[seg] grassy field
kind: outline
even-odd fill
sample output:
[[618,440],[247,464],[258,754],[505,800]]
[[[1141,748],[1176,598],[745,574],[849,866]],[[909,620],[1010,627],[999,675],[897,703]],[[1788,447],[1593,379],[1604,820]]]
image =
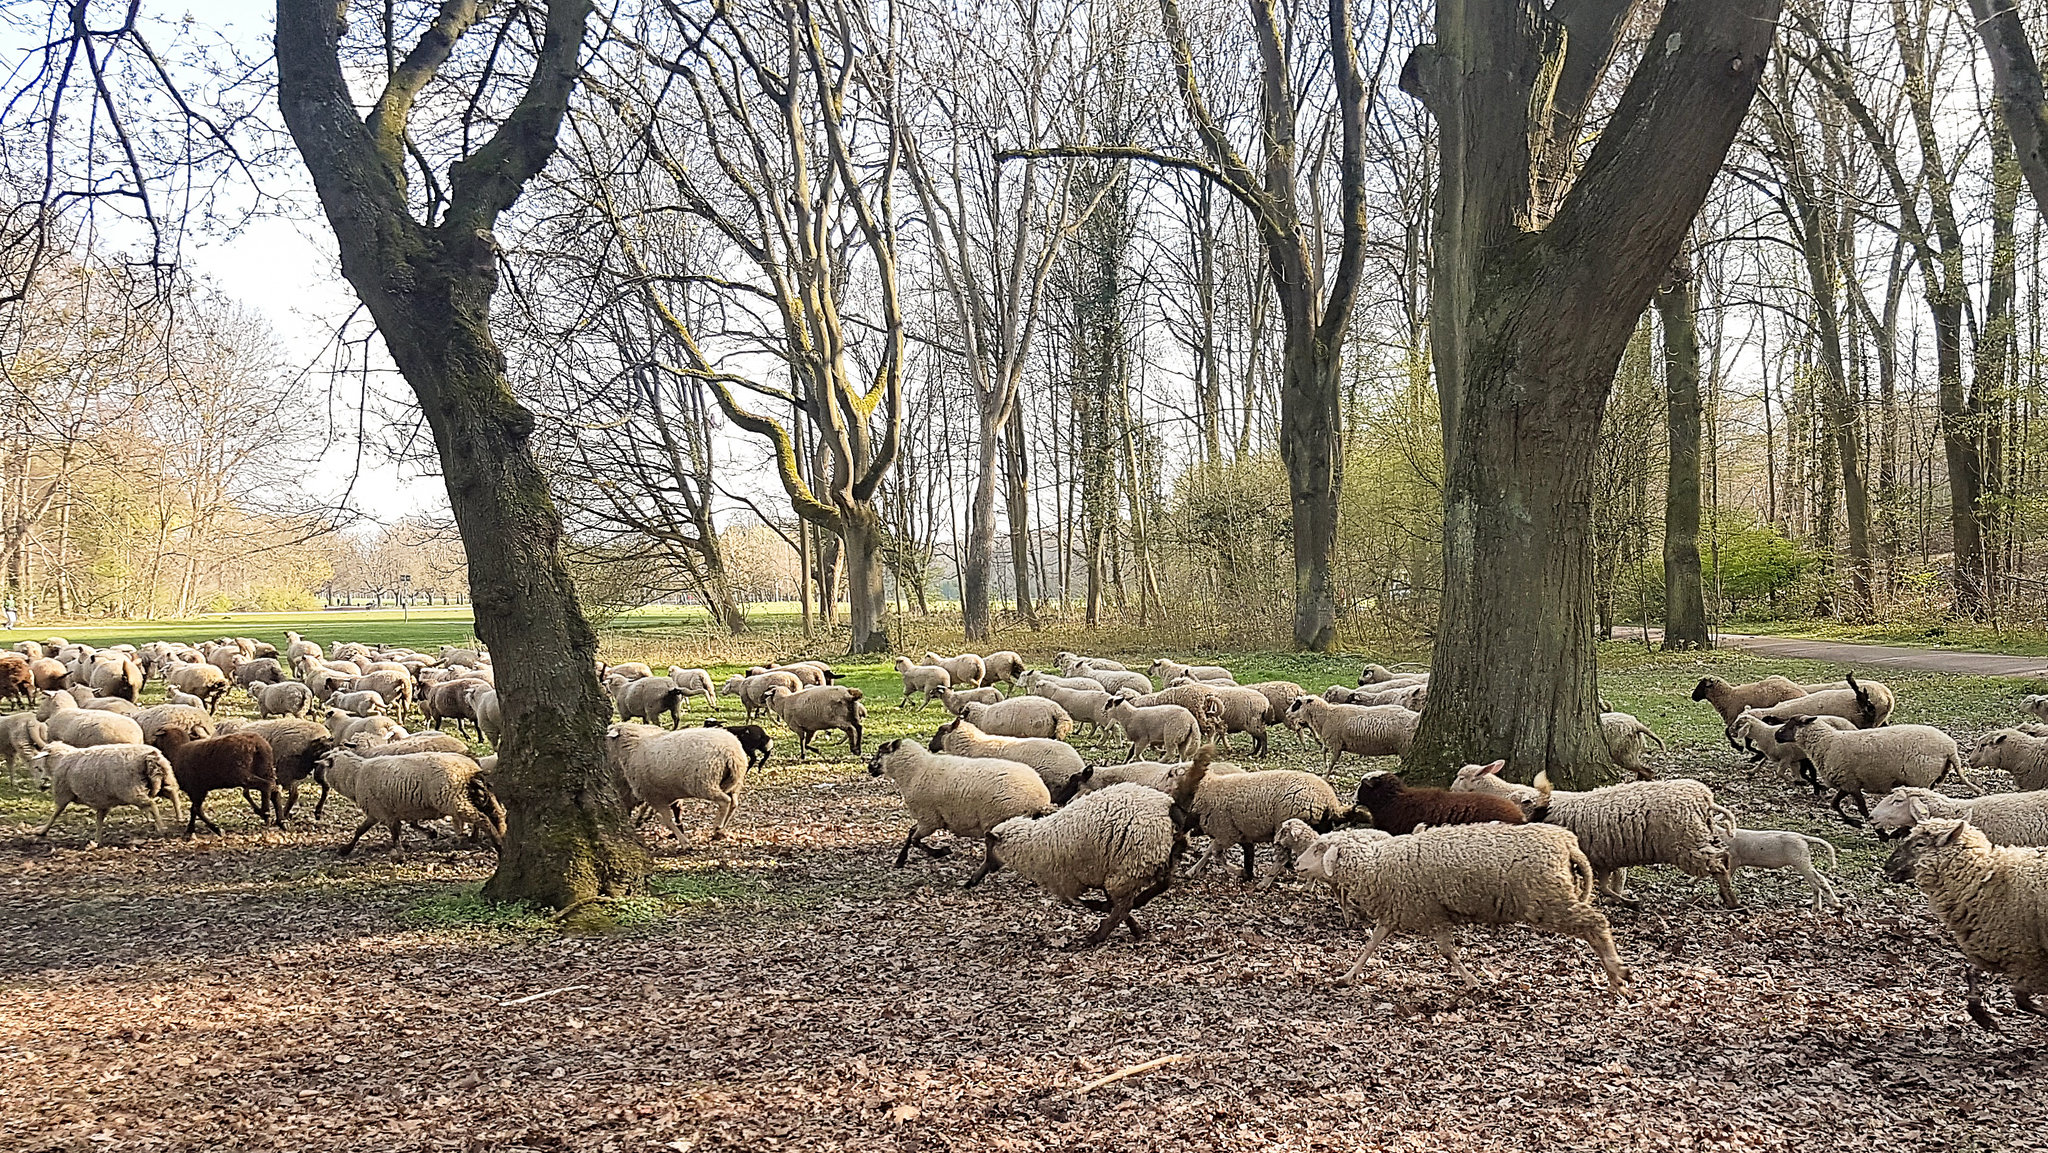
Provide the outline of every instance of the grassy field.
[[[1321,892],[1291,878],[1265,890],[1216,873],[1179,884],[1144,915],[1150,938],[1076,951],[1092,921],[1007,873],[961,892],[980,849],[891,869],[905,823],[899,800],[841,744],[799,764],[790,739],[751,780],[731,837],[651,835],[657,867],[649,897],[620,905],[616,934],[565,936],[542,914],[478,901],[490,854],[408,836],[404,855],[332,856],[356,820],[345,800],[314,821],[307,805],[281,835],[219,797],[225,836],[159,840],[133,809],[114,815],[107,848],[84,848],[91,818],[72,812],[46,841],[34,837],[50,806],[34,791],[0,790],[0,1128],[6,1149],[1259,1149],[2014,1149],[2034,1147],[2048,1104],[2048,1031],[2025,1018],[1987,1035],[1961,1016],[1958,954],[1917,893],[1876,873],[1887,849],[1728,750],[1711,710],[1686,698],[1701,674],[1833,679],[1836,667],[1728,653],[1667,656],[1616,643],[1602,649],[1602,692],[1668,738],[1660,769],[1707,780],[1747,827],[1797,828],[1837,844],[1845,910],[1812,913],[1794,876],[1744,874],[1742,909],[1719,909],[1710,883],[1658,868],[1636,872],[1641,910],[1609,909],[1635,991],[1609,1003],[1584,945],[1517,929],[1464,931],[1467,961],[1496,975],[1468,994],[1423,940],[1395,938],[1353,990],[1332,985],[1363,941]],[[731,668],[808,648],[785,626],[730,643],[689,618],[636,617],[605,635],[606,655]],[[1886,671],[1902,720],[1938,724],[1963,737],[2013,721],[2027,682]],[[180,622],[204,635],[302,631],[320,641],[401,637],[418,647],[465,639],[467,619],[326,618]],[[1392,664],[1416,652],[1318,657],[1186,647],[1173,654],[1228,664],[1242,678],[1349,684],[1363,655]],[[874,659],[834,662],[871,704],[868,741],[930,734],[940,712],[897,709],[897,677]],[[1065,631],[1002,637],[1037,663],[1064,646],[1139,659],[1162,650],[1139,634]],[[1266,767],[1317,768],[1320,756],[1280,731]],[[901,647],[958,648],[936,624]],[[1082,739],[1090,760],[1115,760],[1119,747]],[[1090,1089],[1102,1077],[1165,1058],[1157,1068]],[[124,639],[175,635],[147,624]]]

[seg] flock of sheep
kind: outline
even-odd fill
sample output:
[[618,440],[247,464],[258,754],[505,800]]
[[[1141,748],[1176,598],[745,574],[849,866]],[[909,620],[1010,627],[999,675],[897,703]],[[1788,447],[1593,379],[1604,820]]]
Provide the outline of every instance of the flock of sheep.
[[[1358,684],[1313,693],[1290,681],[1238,684],[1228,668],[1155,660],[1142,673],[1110,660],[1062,652],[1049,672],[1006,652],[896,659],[904,709],[940,701],[949,716],[927,741],[891,739],[871,754],[869,773],[891,780],[913,822],[895,860],[951,851],[926,839],[941,831],[985,844],[968,886],[1003,868],[1104,916],[1088,943],[1101,944],[1121,925],[1141,937],[1134,912],[1168,888],[1195,833],[1208,839],[1190,873],[1237,858],[1244,881],[1257,880],[1256,846],[1276,846],[1264,886],[1288,872],[1326,883],[1348,919],[1370,920],[1374,931],[1347,984],[1391,932],[1426,933],[1462,979],[1453,926],[1520,923],[1588,940],[1617,993],[1629,979],[1596,898],[1631,904],[1626,870],[1660,864],[1715,881],[1724,904],[1735,906],[1734,874],[1743,867],[1796,870],[1813,888],[1813,908],[1843,903],[1811,858],[1828,841],[1791,831],[1742,829],[1701,781],[1657,778],[1646,753],[1663,742],[1633,715],[1604,711],[1600,722],[1612,761],[1637,779],[1580,793],[1505,779],[1503,762],[1465,766],[1447,790],[1409,786],[1394,772],[1371,770],[1342,798],[1328,778],[1346,752],[1367,759],[1405,754],[1428,696],[1428,675],[1367,666]],[[33,708],[0,718],[0,751],[12,776],[24,756],[57,805],[43,834],[75,803],[94,811],[96,844],[112,807],[136,805],[162,826],[157,801],[187,799],[186,835],[204,822],[210,793],[241,793],[260,818],[284,825],[307,781],[349,797],[364,815],[342,854],[381,824],[397,849],[402,826],[449,820],[458,834],[498,844],[505,816],[488,784],[495,760],[440,729],[449,722],[495,743],[501,722],[487,654],[449,646],[433,654],[344,642],[330,652],[292,632],[285,652],[246,638],[96,649],[55,638],[0,654],[0,696]],[[1903,839],[1886,872],[1919,883],[1968,959],[1970,1016],[1996,1027],[1978,992],[1982,972],[2007,977],[2024,1012],[2048,983],[2048,726],[1999,729],[1974,741],[1967,767],[2007,772],[2021,791],[1954,798],[1931,788],[1953,772],[1975,788],[1956,740],[1929,725],[1889,725],[1894,695],[1871,680],[1802,686],[1778,676],[1739,686],[1709,676],[1692,693],[1719,711],[1732,745],[1827,794],[1843,821]],[[597,668],[620,716],[605,738],[625,806],[683,836],[682,801],[709,801],[717,838],[737,811],[747,775],[774,754],[768,719],[795,735],[800,757],[833,731],[862,753],[868,705],[822,661],[753,668],[716,686],[706,670],[628,663]],[[1240,733],[1252,758],[1266,755],[1275,726],[1327,750],[1324,772],[1250,768],[1225,759]],[[736,700],[747,720],[682,727],[686,702]],[[1083,728],[1126,746],[1118,763],[1092,763],[1070,742]],[[256,720],[215,717],[221,698],[237,687],[249,694]],[[163,682],[166,703],[142,708],[141,689]],[[2048,698],[2027,698],[2028,710],[2048,721]],[[402,724],[416,715],[432,729],[411,733]]]

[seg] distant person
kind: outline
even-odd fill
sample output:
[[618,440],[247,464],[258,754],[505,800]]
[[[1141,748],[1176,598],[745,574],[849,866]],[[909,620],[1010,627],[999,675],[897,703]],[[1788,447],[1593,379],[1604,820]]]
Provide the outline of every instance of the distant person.
[[12,630],[16,628],[17,618],[17,611],[14,598],[11,594],[6,597],[4,604],[4,610],[5,629]]

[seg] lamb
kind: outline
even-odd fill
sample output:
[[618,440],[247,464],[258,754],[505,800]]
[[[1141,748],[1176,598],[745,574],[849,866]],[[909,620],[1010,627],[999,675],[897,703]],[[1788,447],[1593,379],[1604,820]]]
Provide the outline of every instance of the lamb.
[[748,754],[750,770],[766,765],[771,757],[774,746],[773,738],[761,726],[750,724],[728,725],[720,718],[710,718],[703,723],[706,728],[725,728],[737,738]]
[[1263,681],[1241,687],[1260,693],[1268,700],[1264,719],[1269,726],[1281,723],[1294,699],[1307,694],[1299,683],[1284,681]]
[[280,662],[274,658],[259,658],[237,664],[230,675],[236,686],[249,690],[255,685],[280,683],[288,679]]
[[166,685],[201,699],[209,712],[215,709],[219,701],[232,687],[228,676],[212,664],[176,664],[166,669],[164,679]]
[[1842,717],[1849,720],[1859,729],[1873,729],[1886,725],[1894,705],[1894,697],[1890,690],[1879,682],[1869,681],[1858,683],[1852,675],[1848,680],[1849,687],[1812,692],[1774,707],[1765,714],[1767,718],[1787,720],[1803,716],[1807,717],[1829,715]]
[[387,713],[387,706],[384,698],[377,692],[338,692],[331,695],[327,701],[328,706],[356,716],[381,715]]
[[165,703],[205,710],[207,702],[201,698],[181,691],[174,687],[167,687],[165,695]]
[[17,780],[16,768],[18,760],[32,757],[48,745],[50,738],[46,724],[27,711],[0,716],[0,756],[6,760],[10,784]]
[[1221,704],[1220,714],[1224,736],[1221,742],[1226,748],[1229,734],[1244,733],[1249,735],[1253,740],[1252,756],[1263,756],[1268,751],[1267,714],[1270,704],[1267,695],[1248,687],[1210,682],[1206,686],[1219,697]]
[[405,737],[410,734],[393,719],[385,716],[354,717],[338,709],[329,709],[325,713],[326,724],[330,734],[337,745],[357,743],[358,739],[366,739],[380,743]]
[[1521,825],[1529,820],[1522,807],[1507,798],[1482,793],[1408,786],[1397,774],[1380,769],[1363,774],[1353,797],[1357,807],[1370,813],[1374,827],[1395,835],[1412,833],[1418,825],[1441,826],[1495,821]]
[[[1021,815],[996,825],[989,833],[989,853],[1023,877],[1045,888],[1064,904],[1077,904],[1106,914],[1084,943],[1092,947],[1104,943],[1119,924],[1125,925],[1135,940],[1145,936],[1133,913],[1166,890],[1185,847],[1193,800],[1207,773],[1211,753],[1205,748],[1168,794],[1138,784],[1122,784],[1091,793],[1046,816]],[[1087,890],[1102,890],[1104,902],[1081,897]]]
[[257,718],[264,719],[279,717],[305,717],[311,712],[314,702],[311,690],[295,680],[271,684],[260,683],[250,686],[250,694],[256,705]]
[[969,704],[992,705],[1007,699],[1001,688],[986,687],[956,691],[950,688],[941,688],[940,695],[942,706],[947,713],[957,718],[963,716]]
[[776,687],[769,688],[764,699],[765,706],[798,736],[800,761],[809,754],[811,741],[817,733],[836,730],[845,734],[852,752],[858,754],[862,748],[866,711],[861,690],[836,686],[821,686],[797,691]]
[[[1106,690],[1094,687],[1082,689],[1066,688],[1054,683],[1042,682],[1032,686],[1031,695],[1040,696],[1053,701],[1068,712],[1075,722],[1077,733],[1081,726],[1088,726],[1093,732],[1100,734],[1108,722],[1105,713],[1113,698]],[[948,696],[946,703],[949,712],[953,710],[952,696]]]
[[1490,795],[1514,804],[1532,819],[1571,829],[1594,869],[1600,893],[1621,903],[1636,903],[1626,890],[1627,868],[1667,863],[1692,876],[1713,877],[1725,907],[1736,907],[1724,835],[1735,826],[1732,812],[1716,803],[1710,787],[1691,779],[1628,782],[1584,792],[1552,790],[1546,773],[1538,773],[1533,787],[1513,784],[1500,778],[1504,760],[1484,765],[1467,765],[1458,772],[1451,789],[1459,794]]
[[1147,671],[1148,676],[1164,681],[1170,681],[1183,676],[1196,681],[1210,681],[1235,684],[1235,677],[1226,667],[1214,665],[1188,665],[1176,663],[1168,658],[1160,657],[1153,660]]
[[483,667],[485,660],[481,653],[474,649],[443,645],[439,647],[439,663],[445,667],[463,667],[475,669]]
[[1972,750],[1969,761],[1971,767],[2003,770],[2013,777],[2019,790],[2026,791],[2048,788],[2048,734],[2031,734],[2018,729],[1999,729],[1981,736]]
[[621,722],[608,727],[606,738],[607,758],[618,773],[622,804],[630,812],[640,803],[646,803],[658,812],[680,845],[685,838],[676,818],[677,802],[687,799],[710,801],[716,812],[710,838],[723,839],[727,824],[736,811],[749,766],[750,755],[733,732],[714,727],[668,731],[655,726]]
[[[1751,752],[1753,760],[1768,759],[1793,772],[1819,795],[1824,792],[1811,764],[1796,743],[1777,741],[1776,734],[1783,724],[1769,720],[1764,710],[1749,709],[1742,712],[1730,723],[1727,731],[1730,744],[1740,751]],[[1855,729],[1853,723],[1843,718],[1829,716],[1818,718],[1816,722],[1843,731]]]
[[1836,908],[1843,907],[1843,902],[1826,879],[1815,870],[1811,855],[1811,846],[1819,846],[1826,850],[1829,869],[1837,867],[1837,853],[1833,844],[1823,839],[1791,831],[1735,829],[1730,831],[1726,839],[1731,877],[1742,868],[1790,869],[1802,875],[1813,889],[1812,908],[1815,913],[1821,912],[1823,897]]
[[397,669],[367,669],[350,683],[349,692],[373,692],[379,695],[392,713],[402,718],[409,714],[415,699],[414,682],[401,666]]
[[986,672],[985,665],[980,655],[969,653],[949,657],[927,650],[921,661],[922,665],[942,668],[949,674],[950,683],[968,687],[980,686]]
[[1127,698],[1114,698],[1103,709],[1104,723],[1120,728],[1131,744],[1126,760],[1135,760],[1140,749],[1160,748],[1168,757],[1191,756],[1202,743],[1202,729],[1196,717],[1184,706],[1169,704],[1140,707]]
[[971,888],[1001,864],[993,851],[993,829],[1015,817],[1036,817],[1053,811],[1049,792],[1037,772],[1030,766],[1007,760],[962,757],[933,753],[911,741],[897,739],[882,744],[868,765],[871,776],[887,776],[895,783],[914,822],[894,865],[903,868],[913,846],[929,857],[945,856],[950,850],[922,843],[930,834],[944,830],[958,837],[982,837],[985,843],[983,861],[964,886]]
[[1952,933],[1966,960],[1967,1008],[1971,1018],[1987,1029],[1999,1029],[1997,1018],[1982,1005],[1980,982],[1982,972],[2005,976],[2013,985],[2017,1010],[2048,1016],[2032,999],[2048,992],[2048,849],[1993,846],[1982,832],[1959,820],[1936,818],[1920,823],[1886,862],[1885,873],[1894,881],[1914,880]]
[[[1597,953],[1612,996],[1623,992],[1627,978],[1605,917],[1591,903],[1594,871],[1569,831],[1554,826],[1483,823],[1435,827],[1407,836],[1392,836],[1380,829],[1348,830],[1316,836],[1294,864],[1298,872],[1327,879],[1345,912],[1363,916],[1375,924],[1370,941],[1339,984],[1352,985],[1385,938],[1395,931],[1431,934],[1440,953],[1469,988],[1479,984],[1459,959],[1453,928],[1457,924],[1527,924],[1541,930],[1585,939]],[[1299,844],[1310,829],[1290,822],[1281,831],[1287,842]]]
[[[1298,819],[1320,833],[1356,819],[1353,809],[1342,804],[1327,781],[1314,773],[1275,769],[1254,773],[1210,774],[1202,783],[1191,804],[1195,827],[1211,839],[1208,846],[1192,867],[1190,875],[1204,872],[1215,859],[1227,862],[1232,848],[1242,849],[1242,881],[1254,879],[1255,845],[1272,841],[1283,823]],[[1283,858],[1283,867],[1292,862]]]
[[480,735],[494,746],[498,745],[504,726],[502,703],[497,688],[491,687],[476,693],[471,700],[471,709],[476,726]]
[[928,746],[929,750],[966,758],[999,759],[1027,765],[1037,772],[1051,793],[1061,792],[1085,767],[1081,754],[1061,740],[1027,737],[1009,737],[987,733],[964,719],[956,719],[938,727]]
[[1420,721],[1420,715],[1399,706],[1334,705],[1313,696],[1303,695],[1290,706],[1289,716],[1298,718],[1331,753],[1324,775],[1332,773],[1345,752],[1365,757],[1404,755],[1411,744]]
[[1874,830],[1896,831],[1909,829],[1930,818],[1959,819],[1967,821],[1996,846],[2048,847],[2048,790],[1993,794],[1960,800],[1926,788],[1903,787],[1892,790],[1871,809],[1870,824]]
[[256,813],[267,822],[274,811],[278,825],[282,828],[286,813],[276,777],[273,754],[267,740],[253,732],[239,732],[178,744],[165,751],[179,788],[190,800],[186,838],[194,837],[197,823],[204,822],[213,833],[220,834],[222,829],[205,813],[205,802],[210,792],[225,789],[254,790],[261,796]]
[[1427,683],[1431,674],[1427,671],[1416,673],[1398,673],[1382,665],[1369,663],[1364,668],[1357,682],[1359,686],[1397,682]]
[[1090,668],[1081,671],[1080,678],[1090,680],[1112,694],[1132,692],[1142,695],[1153,693],[1153,682],[1143,674],[1117,669]]
[[1737,715],[1748,709],[1768,709],[1782,702],[1807,695],[1803,687],[1781,676],[1774,675],[1755,682],[1735,686],[1717,676],[1706,676],[1699,681],[1691,695],[1693,701],[1706,701],[1719,712],[1725,724],[1732,723]]
[[1962,769],[1962,762],[1955,740],[1932,726],[1909,725],[1842,731],[1815,722],[1812,716],[1792,717],[1776,734],[1777,741],[1796,743],[1813,765],[1818,779],[1836,792],[1830,807],[1851,827],[1859,823],[1842,810],[1843,801],[1853,799],[1865,821],[1870,817],[1864,793],[1887,793],[1900,786],[1929,787],[1954,771],[1975,789]]
[[1025,696],[1007,699],[992,705],[968,704],[960,717],[987,733],[1001,736],[1024,737],[1041,737],[1063,740],[1073,733],[1073,718],[1054,701],[1043,697]]
[[1188,683],[1166,688],[1154,693],[1135,695],[1113,689],[1112,694],[1124,696],[1140,708],[1172,703],[1185,708],[1197,718],[1205,734],[1221,734],[1224,728],[1222,696],[1209,683]]
[[129,806],[148,809],[159,836],[165,832],[156,802],[159,797],[172,797],[172,767],[160,751],[146,746],[114,745],[82,749],[54,740],[36,754],[32,770],[51,790],[56,809],[37,835],[45,838],[68,807],[75,802],[93,810],[97,821],[89,845],[97,845],[102,840],[107,813],[114,807]]
[[1015,683],[1028,667],[1019,653],[1008,650],[999,650],[982,656],[984,671],[981,687],[987,687],[1002,683]]
[[1660,752],[1666,747],[1661,738],[1639,719],[1628,713],[1605,711],[1600,714],[1601,734],[1610,756],[1616,765],[1635,774],[1639,781],[1656,778],[1656,772],[1647,762],[1648,744],[1653,741]]
[[779,687],[790,693],[796,693],[805,686],[794,674],[777,670],[754,675],[733,677],[726,682],[721,691],[730,696],[737,696],[741,701],[746,719],[752,720],[767,709],[766,698],[770,689]]
[[660,724],[664,715],[670,718],[669,729],[680,728],[681,715],[687,695],[686,691],[667,676],[650,676],[630,681],[618,694],[617,705],[620,721],[644,720],[648,724]]
[[340,748],[325,755],[316,774],[323,788],[331,787],[351,799],[364,814],[363,821],[337,855],[347,856],[371,827],[382,824],[389,829],[393,854],[399,849],[401,823],[430,821],[444,816],[482,832],[495,848],[503,843],[504,811],[483,779],[485,768],[469,757],[448,753],[421,753],[368,757]]
[[624,662],[617,664],[603,667],[600,673],[601,679],[609,680],[615,677],[625,681],[629,681],[651,676],[652,670],[650,665],[640,662]]
[[716,708],[716,693],[708,671],[701,668],[685,668],[671,664],[667,671],[670,681],[684,692],[684,702],[695,696],[703,696],[707,708]]
[[935,697],[943,693],[952,683],[951,674],[946,668],[927,664],[914,664],[906,657],[898,656],[893,663],[902,680],[903,696],[898,709],[907,708],[912,695],[921,694],[920,711]]
[[87,747],[116,744],[144,744],[142,731],[136,720],[111,712],[80,707],[69,693],[60,692],[46,694],[44,703],[51,710],[44,719],[51,740],[75,747]]
[[2038,721],[2048,721],[2048,695],[2032,694],[2025,697],[2021,704],[2022,710],[2032,716]]

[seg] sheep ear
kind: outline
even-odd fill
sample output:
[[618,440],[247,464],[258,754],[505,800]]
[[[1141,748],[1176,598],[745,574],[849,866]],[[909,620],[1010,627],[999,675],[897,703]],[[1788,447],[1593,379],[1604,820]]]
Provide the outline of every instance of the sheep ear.
[[1924,801],[1918,798],[1913,798],[1908,803],[1909,812],[1916,824],[1929,820],[1931,815]]
[[1484,766],[1483,771],[1485,775],[1498,775],[1506,767],[1506,761],[1503,759],[1498,759]]

